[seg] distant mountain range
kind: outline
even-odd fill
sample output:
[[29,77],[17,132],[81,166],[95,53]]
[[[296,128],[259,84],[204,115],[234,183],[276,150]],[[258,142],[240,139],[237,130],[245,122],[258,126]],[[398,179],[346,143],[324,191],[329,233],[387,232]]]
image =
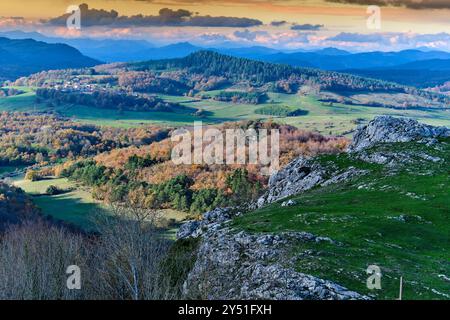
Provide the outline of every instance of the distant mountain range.
[[380,79],[418,87],[430,87],[438,85],[450,80],[450,52],[426,50],[407,50],[396,52],[376,52],[354,53],[334,48],[326,48],[314,51],[282,51],[261,46],[238,48],[202,48],[187,42],[159,47],[145,40],[128,40],[77,38],[58,38],[48,37],[36,32],[29,33],[21,31],[1,32],[0,36],[18,39],[26,39],[30,38],[49,43],[64,43],[77,49],[83,54],[99,61],[112,62],[128,62],[180,58],[205,49],[223,54],[274,63],[336,71]]
[[154,60],[166,58],[177,58],[186,56],[192,53],[204,49],[188,43],[181,43],[161,47],[157,47],[149,42],[144,40],[128,40],[106,39],[74,38],[64,38],[48,37],[36,32],[11,31],[13,32],[0,32],[0,36],[16,39],[32,39],[49,43],[63,43],[71,46],[75,48],[85,55],[104,62],[126,62],[150,60]]
[[84,56],[76,49],[65,44],[50,44],[43,42],[30,39],[16,39],[12,40],[7,38],[0,37],[0,79],[13,79],[24,76],[44,70],[77,68],[88,67],[98,65],[100,61]]

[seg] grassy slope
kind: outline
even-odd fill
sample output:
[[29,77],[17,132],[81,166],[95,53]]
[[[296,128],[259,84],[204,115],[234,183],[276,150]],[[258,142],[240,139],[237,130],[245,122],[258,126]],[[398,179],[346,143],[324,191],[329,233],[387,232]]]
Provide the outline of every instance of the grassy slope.
[[[341,167],[354,166],[371,170],[369,174],[348,183],[319,188],[295,197],[297,204],[292,207],[282,207],[277,203],[236,219],[233,224],[236,228],[259,233],[267,232],[304,231],[331,238],[342,244],[341,246],[328,243],[306,243],[292,249],[292,255],[298,255],[307,250],[314,253],[299,259],[295,266],[300,271],[334,281],[359,292],[373,295],[380,299],[394,299],[398,297],[400,275],[404,280],[403,298],[408,299],[450,299],[450,283],[448,279],[450,275],[450,184],[448,164],[450,159],[450,140],[447,140],[444,151],[426,150],[430,154],[438,155],[446,160],[438,164],[425,164],[409,165],[390,175],[382,167],[352,160],[345,155],[321,157],[320,161],[337,163]],[[366,286],[367,275],[366,268],[373,264],[380,266],[383,274],[381,290],[369,291]],[[422,150],[428,148],[415,144],[397,144],[391,148],[408,150],[415,149]]]
[[0,166],[0,175],[4,174],[11,173],[24,168],[23,166]]
[[[108,207],[102,203],[93,199],[90,191],[84,189],[76,183],[65,178],[53,179],[48,179],[34,182],[25,180],[21,177],[14,182],[14,185],[21,188],[33,197],[33,201],[42,211],[44,215],[48,215],[60,220],[72,223],[86,230],[92,230],[92,221],[94,213],[108,213]],[[177,224],[186,219],[187,214],[177,211],[168,209],[166,210],[161,210],[162,217],[161,226],[166,227],[165,235],[171,239],[175,239],[176,233],[178,228]],[[51,196],[46,195],[46,190],[51,185],[57,186],[60,189],[65,190],[72,189],[72,191],[63,194]]]
[[[65,105],[52,109],[63,115],[82,122],[107,126],[126,127],[137,126],[145,124],[155,124],[171,126],[189,125],[196,121],[202,121],[206,123],[214,123],[228,121],[236,121],[248,119],[266,119],[270,117],[255,114],[255,110],[265,105],[237,104],[207,100],[198,100],[186,97],[180,97],[161,95],[160,97],[168,101],[181,103],[186,106],[205,110],[211,113],[205,118],[195,117],[191,115],[160,112],[125,112],[120,114],[116,111],[91,108],[77,105]],[[433,125],[450,125],[450,110],[441,110],[431,109],[426,111],[414,110],[398,110],[382,108],[336,104],[329,106],[318,101],[313,96],[304,96],[270,93],[270,100],[274,101],[267,103],[291,107],[293,110],[299,108],[309,111],[308,115],[304,116],[284,118],[276,118],[277,122],[286,123],[309,130],[318,131],[325,134],[340,134],[355,128],[354,120],[360,119],[371,120],[375,115],[387,114],[397,116],[408,116]],[[34,94],[30,88],[19,88],[27,93],[14,97],[0,98],[0,111],[43,111],[48,109],[45,103],[35,104]]]
[[[93,213],[105,211],[107,209],[92,198],[90,192],[81,189],[74,183],[64,178],[59,179],[51,179],[33,182],[26,180],[17,180],[14,184],[33,196],[33,202],[42,210],[43,214],[52,216],[57,219],[72,223],[86,229],[91,229],[91,218]],[[46,190],[51,184],[63,190],[73,189],[73,191],[58,195],[52,196],[46,195]]]

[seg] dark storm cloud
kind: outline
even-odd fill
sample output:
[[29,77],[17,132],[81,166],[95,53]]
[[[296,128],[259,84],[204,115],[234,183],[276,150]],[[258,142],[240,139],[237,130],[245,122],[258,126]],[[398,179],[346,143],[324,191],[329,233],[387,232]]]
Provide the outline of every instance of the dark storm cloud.
[[[215,17],[207,15],[206,16],[196,15],[190,11],[181,9],[177,10],[173,10],[168,8],[162,8],[157,16],[145,16],[140,14],[131,16],[120,16],[118,12],[114,10],[109,11],[101,9],[90,9],[87,4],[80,5],[81,17],[81,25],[85,27],[96,26],[131,27],[173,26],[184,27],[229,27],[244,28],[262,25],[261,21],[256,19],[232,17],[225,17],[221,16]],[[66,21],[69,15],[67,14],[45,21],[49,24],[54,25],[66,25]]]

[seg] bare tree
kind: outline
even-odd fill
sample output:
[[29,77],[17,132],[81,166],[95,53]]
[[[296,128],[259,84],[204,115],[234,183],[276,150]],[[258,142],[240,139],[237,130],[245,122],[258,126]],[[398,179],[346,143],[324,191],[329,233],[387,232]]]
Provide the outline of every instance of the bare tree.
[[69,290],[66,285],[66,268],[71,265],[78,265],[82,270],[86,268],[85,254],[83,246],[83,240],[81,236],[67,231],[59,227],[51,226],[47,223],[40,220],[25,222],[21,225],[12,227],[5,233],[0,243],[0,299],[37,299],[41,300],[66,299],[77,299],[82,298],[82,292],[77,290]]
[[157,228],[155,224],[158,218],[157,214],[154,210],[117,206],[112,206],[112,215],[101,215],[97,221],[98,230],[101,236],[95,246],[92,267],[96,275],[94,280],[98,282],[91,286],[99,291],[97,295],[110,299],[130,299],[134,300],[151,299],[166,299],[171,297],[168,279],[164,272],[164,262],[170,249],[170,243]]

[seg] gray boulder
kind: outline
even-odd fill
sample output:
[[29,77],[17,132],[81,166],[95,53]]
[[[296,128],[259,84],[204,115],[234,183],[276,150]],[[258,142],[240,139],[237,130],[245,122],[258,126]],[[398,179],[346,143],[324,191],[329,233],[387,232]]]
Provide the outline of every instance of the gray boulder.
[[[295,243],[312,241],[317,242],[325,241],[335,243],[331,239],[316,236],[309,233],[301,232],[297,233],[293,232],[273,235],[272,234],[254,235],[243,232],[237,233],[228,228],[221,228],[213,231],[210,230],[203,234],[196,262],[183,287],[185,297],[218,300],[229,300],[242,299],[249,300],[260,299],[283,300],[312,300],[325,299],[332,300],[367,299],[367,297],[347,289],[335,283],[295,271],[288,259],[290,249]],[[304,253],[299,259],[305,258],[308,253]]]
[[269,181],[268,190],[265,195],[260,198],[257,203],[258,207],[261,207],[265,205],[310,189],[326,180],[325,175],[326,173],[323,167],[311,160],[301,157],[291,162],[284,168],[270,177]]
[[296,205],[296,202],[293,200],[287,200],[289,201],[285,201],[280,205],[283,207],[288,207]]
[[177,239],[196,238],[200,236],[208,230],[213,229],[217,229],[220,225],[220,224],[230,220],[235,216],[240,213],[231,208],[217,208],[213,210],[205,213],[204,213],[201,220],[195,221],[188,221],[182,224],[177,233]]
[[385,143],[404,142],[417,141],[425,143],[432,143],[438,138],[450,136],[450,129],[443,127],[436,127],[424,124],[412,119],[404,118],[395,118],[391,116],[379,116],[364,126],[359,127],[353,138],[353,142],[349,147],[349,152],[356,152],[372,146],[378,143]]

